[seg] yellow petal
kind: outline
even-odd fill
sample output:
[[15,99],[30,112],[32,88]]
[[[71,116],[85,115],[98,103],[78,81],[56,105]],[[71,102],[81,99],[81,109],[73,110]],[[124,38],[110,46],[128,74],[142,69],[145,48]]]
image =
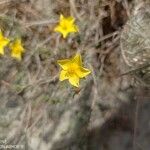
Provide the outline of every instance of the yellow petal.
[[79,29],[77,25],[74,25],[74,28],[75,32],[79,32]]
[[68,71],[62,70],[60,73],[59,80],[62,81],[68,79],[67,72]]
[[68,21],[68,23],[73,24],[75,20],[72,16],[69,17],[68,18],[67,16],[66,21]]
[[63,60],[58,60],[57,63],[63,68],[61,69],[67,70],[70,63],[70,60],[69,59],[65,59]]
[[1,29],[0,30],[0,39],[4,38],[3,37],[3,35]]
[[62,29],[60,25],[57,25],[54,29],[55,32],[61,32]]
[[62,26],[59,25],[55,27],[54,30],[56,32],[60,32],[63,36],[63,38],[66,38],[69,33],[68,31],[63,29]]
[[72,32],[79,32],[79,30],[78,26],[75,25],[74,27],[74,31]]
[[78,64],[76,65],[82,66],[82,59],[80,54],[78,53],[73,57],[72,62]]
[[11,56],[17,59],[17,60],[21,60],[21,54],[11,53]]
[[62,32],[61,32],[63,36],[63,38],[66,38],[69,33],[68,31],[62,30]]
[[4,39],[0,41],[0,45],[4,46],[4,47],[9,43],[9,39],[5,38]]
[[76,74],[81,78],[85,77],[86,76],[92,72],[88,69],[81,67],[77,70],[76,69]]
[[69,33],[74,32],[78,32],[78,28],[74,23],[75,20],[72,16],[68,17],[64,17],[61,13],[60,18],[59,25],[57,25],[54,29],[55,32],[60,32],[63,36],[63,38],[66,38],[67,37]]
[[17,49],[22,52],[24,51],[24,49],[21,42],[21,39],[16,39],[16,49]]
[[19,60],[21,60],[21,56],[23,51],[24,53],[24,49],[21,42],[21,39],[17,39],[11,44],[9,45],[11,46],[9,46],[11,50],[11,56]]
[[1,46],[0,50],[0,54],[3,55],[4,55],[4,50]]
[[60,20],[61,22],[64,18],[64,17],[61,13],[60,15]]
[[2,49],[11,41],[9,39],[4,37],[0,29],[0,48]]
[[10,48],[10,50],[11,48],[13,52],[16,53],[24,52],[24,49],[21,42],[21,39],[17,39],[9,46]]
[[4,55],[4,47],[8,45],[6,44],[8,44],[10,40],[4,37],[3,36],[1,30],[0,31],[0,54]]
[[76,87],[79,87],[79,77],[74,74],[75,75],[70,76],[69,79],[70,84]]
[[78,26],[71,24],[69,25],[68,26],[68,32],[78,32],[79,31]]
[[61,13],[60,18],[60,22],[64,21],[65,22],[69,22],[67,23],[73,24],[75,20],[74,17],[70,16],[68,17],[64,17]]

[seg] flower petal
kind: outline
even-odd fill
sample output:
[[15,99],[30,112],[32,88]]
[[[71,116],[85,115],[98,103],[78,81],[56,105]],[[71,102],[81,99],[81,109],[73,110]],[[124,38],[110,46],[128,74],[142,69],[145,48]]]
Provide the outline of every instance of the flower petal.
[[63,60],[58,60],[57,62],[61,67],[62,69],[67,70],[70,63],[70,60],[69,59],[65,59]]
[[4,48],[2,47],[0,47],[0,54],[3,55],[4,55]]
[[21,53],[17,54],[15,53],[11,53],[11,56],[19,60],[21,60]]
[[0,30],[0,39],[3,39],[3,35],[1,29]]
[[68,17],[64,17],[61,13],[59,23],[54,29],[55,32],[60,32],[63,36],[63,38],[66,38],[67,37],[69,33],[74,32],[78,32],[79,31],[78,28],[74,23],[75,20],[72,16]]
[[66,38],[69,33],[68,31],[64,30],[61,31],[61,32],[63,36],[63,38]]
[[62,70],[60,73],[59,80],[62,81],[68,79],[67,72],[68,71]]
[[78,76],[74,74],[75,75],[70,76],[69,79],[70,84],[76,87],[79,87],[79,77]]
[[60,25],[57,25],[54,29],[55,32],[61,32],[62,29]]
[[74,32],[79,32],[78,26],[71,24],[69,24],[68,27],[68,31],[73,33]]
[[74,25],[75,32],[79,32],[79,29],[77,25]]
[[74,24],[75,20],[72,16],[69,17],[67,17],[66,20],[67,21],[69,22],[67,23]]
[[2,38],[4,39],[0,40],[0,44],[3,48],[4,47],[9,43],[9,40],[6,38]]
[[86,76],[92,72],[88,69],[81,67],[77,70],[76,69],[76,74],[81,78],[85,77]]
[[15,43],[16,49],[17,49],[21,52],[24,52],[24,49],[22,45],[21,39],[16,39]]
[[9,39],[4,37],[1,30],[0,31],[0,54],[4,55],[4,47],[11,41]]
[[63,29],[62,26],[59,25],[55,27],[54,30],[56,32],[60,32],[63,36],[63,38],[66,38],[69,33],[69,31]]
[[74,17],[70,16],[68,17],[64,17],[61,13],[60,16],[60,22],[64,21],[65,22],[69,22],[67,23],[73,24],[75,20]]
[[10,41],[8,38],[6,38],[3,36],[1,30],[0,33],[0,46],[3,47],[7,45]]
[[64,19],[64,17],[61,13],[60,15],[60,21],[63,21]]
[[19,37],[18,39],[14,39],[16,40],[12,42],[14,43],[11,43],[9,47],[10,47],[11,51],[11,56],[19,60],[21,60],[22,53],[24,52],[24,49],[22,45],[21,40]]
[[82,59],[80,54],[78,53],[72,58],[72,62],[78,64],[80,66],[82,66]]

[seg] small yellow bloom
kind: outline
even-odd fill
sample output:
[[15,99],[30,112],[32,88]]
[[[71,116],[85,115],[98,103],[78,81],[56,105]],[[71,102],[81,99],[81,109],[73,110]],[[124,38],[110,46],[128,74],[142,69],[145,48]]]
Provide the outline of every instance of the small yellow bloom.
[[78,28],[74,23],[75,19],[72,17],[71,16],[66,18],[62,15],[60,15],[60,19],[59,24],[55,27],[54,31],[56,32],[60,32],[63,36],[63,38],[66,38],[68,34],[74,32],[78,32],[79,31]]
[[24,52],[24,49],[21,42],[21,39],[16,39],[10,46],[11,52],[11,56],[19,60],[21,60],[22,53]]
[[76,54],[75,57],[74,57],[70,59],[59,60],[57,61],[59,65],[60,65],[62,69],[60,73],[60,79],[59,77],[60,81],[62,81],[68,79],[70,83],[71,84],[76,87],[79,87],[79,80],[80,78],[84,78],[86,76],[91,73],[91,71],[87,69],[82,67],[82,63],[81,56],[80,54]]
[[0,54],[3,55],[4,55],[4,48],[10,41],[8,38],[4,37],[1,30],[0,31]]

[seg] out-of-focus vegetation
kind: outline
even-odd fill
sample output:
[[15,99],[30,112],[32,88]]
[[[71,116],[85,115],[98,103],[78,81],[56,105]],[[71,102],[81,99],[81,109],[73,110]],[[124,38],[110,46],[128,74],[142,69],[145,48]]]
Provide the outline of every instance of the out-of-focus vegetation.
[[[0,0],[0,27],[4,35],[12,40],[18,37],[22,39],[22,43],[25,50],[21,62],[11,57],[9,48],[5,47],[5,55],[0,56],[0,146],[5,138],[8,145],[23,145],[22,149],[45,150],[141,150],[149,150],[150,144],[150,125],[149,114],[150,110],[149,95],[149,88],[139,84],[132,74],[126,70],[124,59],[121,54],[120,41],[120,36],[125,25],[132,15],[136,4],[134,0],[38,0]],[[60,59],[70,58],[78,52],[82,55],[84,66],[91,70],[91,74],[85,79],[80,81],[80,88],[75,88],[70,85],[66,81],[60,82],[59,77],[60,69],[56,61]],[[54,29],[59,21],[60,14],[67,16],[72,16],[76,19],[76,23],[79,28],[79,33],[71,33],[68,37],[64,39],[61,34],[54,32]]]

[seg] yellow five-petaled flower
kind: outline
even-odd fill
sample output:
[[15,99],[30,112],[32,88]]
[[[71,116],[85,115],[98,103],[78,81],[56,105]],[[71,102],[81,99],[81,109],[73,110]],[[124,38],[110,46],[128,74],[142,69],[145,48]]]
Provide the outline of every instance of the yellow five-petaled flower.
[[11,52],[11,56],[19,60],[21,60],[22,53],[24,52],[24,49],[21,42],[21,39],[17,38],[19,39],[17,39],[12,43],[10,45]]
[[4,47],[7,46],[7,45],[10,41],[8,38],[4,37],[1,30],[0,31],[0,54],[3,55],[4,55]]
[[78,32],[79,30],[77,25],[74,24],[75,20],[72,16],[68,17],[65,18],[61,13],[60,18],[60,20],[58,25],[54,28],[54,31],[59,32],[63,35],[63,38],[66,38],[68,34],[74,32]]
[[60,78],[59,76],[60,81],[62,81],[68,79],[70,83],[71,84],[76,87],[79,87],[79,79],[84,77],[88,75],[88,73],[89,75],[91,71],[90,70],[83,67],[82,66],[82,62],[81,55],[77,53],[73,58],[69,59],[59,60],[57,61],[59,65],[60,65],[62,69],[60,73]]

